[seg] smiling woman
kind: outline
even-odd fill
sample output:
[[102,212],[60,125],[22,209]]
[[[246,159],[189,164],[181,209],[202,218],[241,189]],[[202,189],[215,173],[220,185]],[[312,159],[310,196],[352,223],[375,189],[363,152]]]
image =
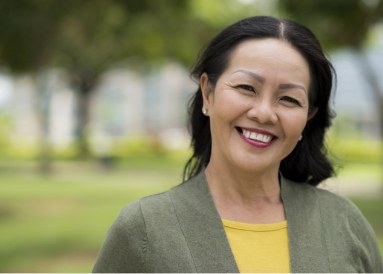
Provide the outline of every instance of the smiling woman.
[[333,175],[333,168],[324,148],[324,138],[332,117],[329,103],[332,87],[333,69],[312,32],[296,22],[268,17],[252,17],[240,21],[226,28],[213,39],[197,62],[192,74],[199,85],[189,108],[193,154],[185,166],[183,183],[167,192],[144,198],[126,206],[111,228],[94,268],[96,272],[383,272],[383,264],[372,229],[357,208],[345,198],[315,187],[322,181]]

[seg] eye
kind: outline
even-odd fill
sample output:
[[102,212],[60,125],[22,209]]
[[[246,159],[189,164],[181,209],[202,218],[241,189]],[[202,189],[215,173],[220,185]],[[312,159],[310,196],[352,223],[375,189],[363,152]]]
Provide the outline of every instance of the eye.
[[281,99],[281,101],[285,102],[291,105],[300,106],[302,106],[300,102],[296,99],[292,97],[288,96],[283,96]]
[[255,93],[256,93],[256,91],[251,85],[241,84],[239,85],[237,85],[236,88],[248,91]]

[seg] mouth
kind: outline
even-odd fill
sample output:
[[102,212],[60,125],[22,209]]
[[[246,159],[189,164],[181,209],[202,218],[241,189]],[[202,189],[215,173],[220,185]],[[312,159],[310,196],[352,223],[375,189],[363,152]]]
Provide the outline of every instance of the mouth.
[[277,137],[274,135],[268,132],[261,130],[250,129],[238,127],[236,127],[236,129],[244,140],[253,145],[261,144],[262,145],[268,145],[272,143]]

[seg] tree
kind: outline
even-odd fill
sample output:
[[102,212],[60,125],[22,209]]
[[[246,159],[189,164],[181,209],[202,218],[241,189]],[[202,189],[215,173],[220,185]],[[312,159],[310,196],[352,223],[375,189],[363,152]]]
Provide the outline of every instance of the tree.
[[[85,157],[89,155],[89,151],[86,139],[86,128],[89,118],[89,101],[102,73],[117,64],[123,65],[125,60],[134,59],[136,64],[143,64],[152,63],[167,59],[180,60],[184,63],[188,63],[196,53],[196,49],[200,44],[199,40],[209,31],[209,26],[197,18],[190,17],[188,12],[189,6],[187,0],[171,0],[161,1],[139,0],[72,0],[62,1],[40,0],[19,0],[17,1],[0,1],[0,58],[2,65],[7,67],[14,73],[32,73],[38,79],[45,79],[44,74],[47,68],[56,67],[64,68],[67,73],[78,100],[78,107],[76,132],[78,143],[79,156]],[[40,88],[40,102],[44,102],[39,109],[44,134],[43,158],[48,164],[49,152],[47,138],[49,114],[46,107],[49,103],[49,93]]]
[[12,73],[16,74],[31,73],[34,77],[38,89],[37,111],[40,122],[41,134],[41,168],[44,173],[49,172],[51,164],[51,151],[48,138],[49,128],[49,110],[48,106],[51,94],[46,87],[46,70],[50,64],[50,61],[57,36],[57,29],[63,17],[68,11],[69,7],[65,3],[60,1],[38,0],[31,1],[25,0],[19,0],[17,1],[0,1],[0,60],[1,64],[9,69]]
[[147,0],[86,0],[73,2],[77,9],[72,10],[62,23],[54,61],[57,65],[65,68],[68,73],[73,88],[76,92],[78,104],[76,134],[80,155],[85,157],[89,155],[86,133],[86,126],[89,120],[89,102],[100,77],[105,71],[118,64],[123,64],[130,59],[135,59],[135,65],[153,63],[168,59],[176,59],[186,63],[190,60],[196,43],[193,43],[201,33],[206,32],[206,29],[196,27],[193,32],[187,31],[187,27],[192,25],[193,19],[188,16],[188,7],[186,0],[151,1]]

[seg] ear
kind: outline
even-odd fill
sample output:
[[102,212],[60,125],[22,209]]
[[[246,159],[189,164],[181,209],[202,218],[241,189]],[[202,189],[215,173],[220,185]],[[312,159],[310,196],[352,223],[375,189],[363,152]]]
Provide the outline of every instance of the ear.
[[203,107],[208,109],[212,102],[212,88],[209,82],[209,79],[207,73],[203,73],[200,78],[199,82],[201,89],[203,100]]
[[317,114],[318,110],[318,109],[316,106],[315,108],[309,109],[308,118],[308,120],[310,120]]

